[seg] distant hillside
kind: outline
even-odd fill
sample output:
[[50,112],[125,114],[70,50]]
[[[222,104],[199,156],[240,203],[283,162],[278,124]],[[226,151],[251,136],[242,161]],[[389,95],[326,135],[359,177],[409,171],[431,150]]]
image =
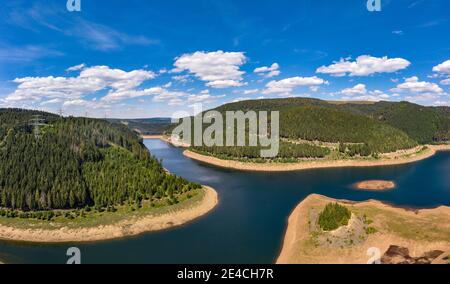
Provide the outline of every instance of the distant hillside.
[[280,109],[281,114],[280,125],[280,135],[285,138],[338,143],[360,143],[366,145],[371,153],[384,153],[409,148],[416,146],[416,142],[409,138],[407,134],[387,124],[382,123],[361,114],[345,112],[341,110],[328,107],[318,106],[293,106]]
[[329,102],[316,99],[302,98],[289,98],[287,99],[272,99],[247,101],[229,104],[219,107],[218,111],[235,110],[241,109],[244,110],[281,110],[287,107],[306,106],[318,106],[348,113],[354,113],[367,116],[375,120],[385,123],[403,131],[411,138],[422,144],[450,141],[450,107],[426,107],[406,102],[376,102],[372,103],[368,102],[364,103],[346,102]]
[[366,145],[370,152],[384,153],[412,147],[418,144],[402,131],[387,124],[371,118],[368,114],[374,110],[385,107],[384,105],[368,104],[354,104],[357,108],[352,105],[331,103],[317,99],[301,98],[289,98],[287,99],[277,99],[259,100],[239,102],[225,105],[217,108],[218,111],[253,110],[259,111],[264,110],[270,111],[275,110],[280,111],[280,135],[285,138],[337,143],[358,143]]
[[241,110],[245,112],[249,110],[258,111],[264,111],[279,110],[286,107],[299,106],[330,106],[332,105],[324,101],[318,99],[304,98],[287,98],[283,99],[271,99],[251,100],[243,101],[232,103],[226,104],[215,109],[221,112],[230,111],[236,111]]
[[0,207],[28,211],[38,211],[58,209],[72,209],[90,207],[104,208],[126,203],[139,204],[144,199],[167,200],[171,203],[175,202],[178,194],[199,187],[181,178],[166,173],[159,161],[152,157],[138,136],[123,125],[110,123],[102,120],[82,118],[61,118],[52,114],[39,112],[13,109],[0,109]]
[[170,128],[171,122],[171,118],[148,118],[146,119],[108,119],[108,121],[115,123],[120,123],[128,126],[132,130],[142,135],[160,135],[166,132]]
[[384,121],[389,124],[408,133],[410,137],[422,144],[449,140],[450,136],[450,120],[446,117],[442,115],[434,108],[425,107],[405,102],[400,103],[388,106],[374,113],[375,118],[381,121]]
[[382,122],[384,122],[405,132],[412,138],[422,144],[443,142],[450,140],[450,113],[449,108],[444,107],[440,108],[430,107],[426,107],[407,102],[380,102],[372,105],[347,104],[342,107],[350,111],[362,113]]
[[448,118],[450,118],[450,107],[436,107],[436,109],[438,112],[440,114]]

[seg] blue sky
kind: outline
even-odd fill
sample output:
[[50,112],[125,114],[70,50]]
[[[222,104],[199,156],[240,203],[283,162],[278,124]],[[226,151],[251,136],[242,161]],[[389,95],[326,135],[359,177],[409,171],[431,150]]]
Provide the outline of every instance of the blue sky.
[[124,118],[170,116],[176,111],[188,109],[195,103],[203,103],[204,108],[210,108],[228,102],[247,99],[305,96],[330,100],[406,100],[426,105],[450,105],[450,2],[446,0],[381,0],[382,12],[368,12],[365,0],[334,1],[330,0],[277,1],[265,0],[178,0],[153,1],[148,0],[108,1],[81,0],[82,12],[68,12],[65,0],[29,1],[2,1],[0,13],[0,107],[18,107],[38,109],[56,112],[62,108],[66,114]]

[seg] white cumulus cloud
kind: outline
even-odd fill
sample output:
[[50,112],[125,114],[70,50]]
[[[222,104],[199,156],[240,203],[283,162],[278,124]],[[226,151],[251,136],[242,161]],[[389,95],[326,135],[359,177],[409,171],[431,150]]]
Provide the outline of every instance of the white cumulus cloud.
[[65,70],[68,72],[78,71],[84,69],[86,66],[87,65],[83,63],[75,66],[70,67],[67,69]]
[[434,67],[433,66],[433,71],[439,73],[450,75],[450,60],[448,60],[444,62]]
[[346,75],[353,76],[367,76],[378,73],[392,73],[401,70],[405,69],[410,66],[411,63],[407,60],[402,58],[393,58],[383,57],[379,58],[366,55],[362,55],[357,58],[355,62],[348,58],[347,59],[343,59],[328,66],[323,66],[317,69],[317,73],[328,74],[339,77],[346,76]]
[[246,57],[243,52],[226,52],[222,51],[210,52],[205,52],[199,51],[192,54],[185,54],[177,58],[174,64],[175,68],[171,72],[179,73],[186,71],[194,75],[201,80],[205,82],[207,86],[214,88],[221,88],[236,87],[244,85],[242,76],[245,72],[240,70],[240,68],[246,61]]
[[[56,77],[52,76],[44,77],[32,77],[16,78],[13,82],[18,84],[16,90],[8,95],[5,100],[10,103],[19,102],[35,102],[50,101],[58,99],[62,102],[71,102],[79,100],[88,95],[104,90],[108,90],[108,96],[122,98],[137,96],[136,94],[143,91],[134,90],[146,81],[152,79],[156,76],[153,72],[144,70],[135,70],[128,72],[118,69],[112,69],[107,66],[95,66],[93,67],[83,67],[78,77]],[[71,67],[73,70],[82,68],[80,64],[79,66]]]
[[380,101],[389,99],[390,97],[389,95],[379,90],[369,91],[367,89],[365,84],[358,84],[351,88],[348,88],[344,89],[338,94],[342,95],[342,100],[365,101]]
[[362,84],[359,84],[351,88],[347,88],[341,91],[342,94],[347,95],[362,95],[367,93],[366,85]]
[[254,71],[254,73],[258,74],[267,78],[269,78],[277,76],[281,74],[281,72],[279,69],[280,67],[278,63],[274,63],[269,67],[266,66],[257,68]]
[[445,79],[440,82],[440,84],[445,86],[450,85],[450,78],[446,79]]
[[258,89],[247,89],[249,90],[244,90],[243,93],[244,95],[248,95],[255,94],[259,93],[261,91]]
[[85,106],[90,103],[89,102],[85,100],[81,99],[75,99],[77,100],[73,100],[65,101],[63,105],[66,107],[71,106]]
[[443,89],[436,84],[434,83],[423,81],[419,81],[419,78],[416,76],[412,76],[414,77],[406,78],[404,82],[400,84],[395,88],[394,88],[390,91],[395,92],[406,92],[419,94],[420,93],[424,94],[425,93],[440,94],[444,92]]
[[314,76],[315,77],[292,77],[277,81],[272,81],[267,84],[266,88],[263,92],[263,94],[276,94],[280,95],[285,96],[291,95],[294,89],[298,87],[311,87],[323,85],[328,83],[328,82],[318,77]]

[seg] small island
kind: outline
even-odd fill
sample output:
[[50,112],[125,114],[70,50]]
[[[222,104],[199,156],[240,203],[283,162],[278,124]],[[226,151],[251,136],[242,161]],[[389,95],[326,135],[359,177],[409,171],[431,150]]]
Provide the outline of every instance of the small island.
[[360,182],[356,184],[356,188],[360,190],[375,191],[386,191],[394,189],[396,185],[393,181],[375,180],[369,180],[371,181],[366,181]]
[[310,196],[298,205],[289,218],[288,227],[286,232],[282,249],[276,263],[281,264],[352,264],[383,263],[389,264],[410,263],[449,263],[444,259],[450,254],[450,207],[440,207],[435,209],[419,210],[409,210],[390,206],[377,201],[370,201],[358,203],[342,200],[337,200],[314,194]]

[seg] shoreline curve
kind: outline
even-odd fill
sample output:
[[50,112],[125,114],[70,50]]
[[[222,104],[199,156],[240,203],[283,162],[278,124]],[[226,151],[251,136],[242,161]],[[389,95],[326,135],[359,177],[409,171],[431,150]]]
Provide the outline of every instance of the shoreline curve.
[[217,192],[212,187],[204,186],[204,195],[201,201],[196,202],[193,206],[176,211],[165,213],[161,215],[154,215],[150,214],[146,216],[137,218],[127,219],[113,225],[105,225],[97,227],[90,227],[73,229],[65,227],[56,229],[46,229],[20,228],[0,224],[0,240],[7,241],[34,243],[83,243],[105,241],[135,236],[147,233],[170,229],[184,225],[210,213],[219,203]]
[[[388,166],[409,164],[430,158],[440,151],[450,151],[450,144],[448,145],[426,145],[427,149],[420,153],[412,154],[407,157],[403,157],[391,159],[369,160],[326,160],[306,161],[295,163],[261,163],[243,162],[231,160],[225,160],[210,156],[199,154],[189,150],[185,150],[183,153],[184,156],[193,160],[222,168],[244,171],[263,172],[285,172],[306,170],[313,169],[338,168],[357,167],[367,167]],[[165,138],[163,141],[170,143]]]

